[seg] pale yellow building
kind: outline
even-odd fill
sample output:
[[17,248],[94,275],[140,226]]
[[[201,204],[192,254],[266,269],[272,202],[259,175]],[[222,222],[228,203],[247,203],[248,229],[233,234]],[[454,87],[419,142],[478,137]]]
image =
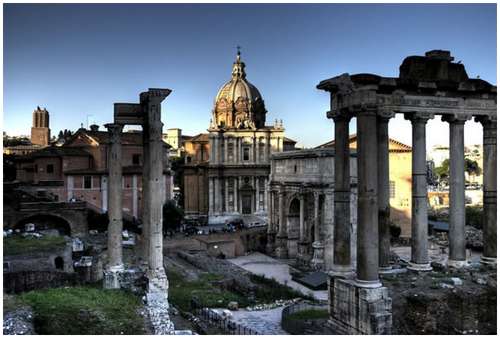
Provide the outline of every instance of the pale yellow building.
[[[389,178],[390,190],[391,222],[401,227],[401,237],[411,237],[411,216],[412,162],[412,149],[411,147],[393,139],[389,139]],[[351,150],[356,151],[357,143],[357,139],[356,135],[350,135],[349,141]],[[317,147],[318,148],[334,148],[334,140]]]

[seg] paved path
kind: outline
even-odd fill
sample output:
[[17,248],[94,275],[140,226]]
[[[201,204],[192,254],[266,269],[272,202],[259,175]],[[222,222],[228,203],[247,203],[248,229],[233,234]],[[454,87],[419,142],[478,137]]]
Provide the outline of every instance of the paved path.
[[229,261],[257,275],[263,275],[268,278],[273,278],[279,282],[301,292],[306,295],[312,294],[315,299],[322,300],[328,300],[328,294],[326,290],[314,291],[292,280],[292,276],[290,274],[290,266],[284,262],[260,253],[252,253],[252,254],[231,259]]

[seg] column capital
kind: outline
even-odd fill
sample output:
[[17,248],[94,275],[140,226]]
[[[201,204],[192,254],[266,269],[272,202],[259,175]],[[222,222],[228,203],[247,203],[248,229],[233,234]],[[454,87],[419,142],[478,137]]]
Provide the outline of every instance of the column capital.
[[377,112],[377,116],[380,122],[387,122],[392,118],[395,116],[395,112],[392,110],[384,108],[379,108]]
[[472,116],[471,115],[457,114],[448,114],[442,116],[442,120],[443,122],[447,122],[451,124],[463,124],[468,120],[470,120]]
[[493,124],[496,128],[497,118],[496,116],[484,115],[480,115],[482,116],[475,116],[473,121],[481,123],[484,126],[493,126]]
[[105,124],[105,126],[108,130],[110,137],[110,143],[120,143],[122,130],[123,130],[123,126],[122,124],[108,123],[110,124]]
[[434,118],[434,114],[433,113],[425,112],[406,112],[408,113],[404,113],[404,119],[409,120],[413,123],[427,123],[428,120]]
[[335,122],[340,121],[338,122],[344,121],[349,122],[353,115],[350,113],[345,111],[335,110],[331,110],[326,113],[328,119],[332,119]]

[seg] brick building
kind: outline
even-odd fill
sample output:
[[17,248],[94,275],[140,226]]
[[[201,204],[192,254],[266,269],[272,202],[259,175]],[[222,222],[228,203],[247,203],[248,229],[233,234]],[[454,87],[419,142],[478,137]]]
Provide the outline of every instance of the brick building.
[[[92,125],[89,130],[81,128],[62,147],[51,146],[22,157],[17,160],[17,180],[29,184],[25,187],[38,195],[46,194],[60,201],[80,200],[85,201],[96,210],[103,212],[107,211],[107,201],[108,157],[109,135],[107,131],[100,131],[98,125]],[[140,218],[142,210],[141,196],[142,192],[142,167],[143,163],[142,132],[132,131],[134,132],[124,132],[122,137],[123,193],[123,210],[126,216]],[[165,142],[164,151],[164,172],[162,184],[165,188],[164,201],[171,198],[173,186],[168,161],[168,151],[169,147]]]

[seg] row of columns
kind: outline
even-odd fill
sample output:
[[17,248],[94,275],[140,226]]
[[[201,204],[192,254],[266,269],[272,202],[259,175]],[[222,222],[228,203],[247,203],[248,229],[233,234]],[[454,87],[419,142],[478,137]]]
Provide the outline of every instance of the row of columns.
[[[219,136],[215,134],[211,134],[212,142],[212,157],[214,160],[210,162],[214,164],[231,163],[241,163],[245,162],[254,163],[262,163],[266,164],[269,163],[271,151],[271,139],[268,134],[266,137],[256,137],[252,138],[252,143],[244,143],[242,137],[234,137],[227,135]],[[249,147],[249,159],[244,162],[244,147]],[[232,151],[232,161],[230,161],[229,154],[230,154],[229,147],[230,142],[233,146]],[[260,142],[261,138],[263,142]]]
[[[381,286],[378,275],[381,270],[389,269],[390,245],[389,220],[390,213],[389,194],[388,121],[394,114],[381,111],[367,109],[357,114],[358,212],[356,281],[360,286],[375,287]],[[419,271],[431,269],[428,252],[427,170],[426,165],[426,123],[434,115],[430,113],[407,113],[404,117],[412,122],[412,233],[411,260],[408,268]],[[343,275],[350,272],[350,258],[349,185],[349,153],[348,134],[349,114],[338,114],[333,117],[335,124],[335,184],[334,215],[335,219],[334,238],[334,263],[332,271],[333,275]],[[464,125],[466,118],[448,115],[442,119],[450,124],[450,197],[449,266],[460,267],[466,264],[465,237],[465,196],[464,173]],[[487,263],[496,262],[496,121],[482,117],[475,119],[483,124],[484,149],[484,216],[485,246],[482,261]]]
[[[209,177],[209,214],[227,212],[241,212],[241,206],[239,205],[238,192],[242,185],[240,181],[240,177]],[[253,179],[253,184],[255,192],[254,196],[252,212],[263,212],[267,211],[267,185],[268,177],[259,177],[255,176]],[[230,204],[230,199],[229,184],[231,180],[233,184],[233,205]],[[263,203],[261,208],[260,206],[260,198],[261,192],[263,195]],[[264,191],[261,191],[260,182],[264,181]]]
[[[161,102],[171,91],[160,89],[151,89],[140,94],[140,105],[126,104],[115,104],[115,119],[122,117],[116,113],[123,109],[141,107],[141,116],[140,120],[132,118],[132,122],[136,123],[140,121],[143,127],[143,154],[144,158],[143,173],[143,211],[142,216],[143,224],[142,235],[143,239],[140,253],[143,262],[147,267],[146,274],[149,280],[148,291],[167,290],[167,282],[163,264],[163,205],[165,197],[165,181],[163,177],[164,166],[161,113]],[[122,161],[121,138],[123,127],[126,121],[120,121],[120,123],[106,124],[110,137],[108,159],[108,212],[110,221],[108,227],[108,261],[105,274],[105,287],[110,288],[120,287],[116,272],[123,270],[122,242],[123,219],[122,202]],[[106,277],[107,272],[111,273]]]

